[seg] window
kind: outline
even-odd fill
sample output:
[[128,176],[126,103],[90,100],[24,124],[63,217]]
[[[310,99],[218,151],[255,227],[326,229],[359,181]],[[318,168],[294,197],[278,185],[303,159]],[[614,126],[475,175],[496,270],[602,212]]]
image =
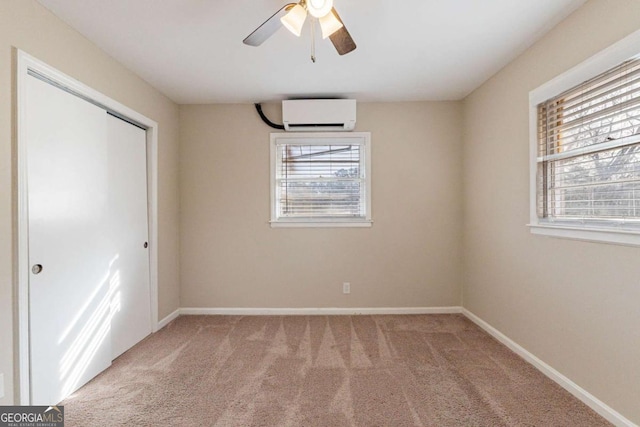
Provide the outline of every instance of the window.
[[[610,66],[616,55],[610,49],[557,79],[531,93],[532,113],[532,232],[588,240],[640,245],[640,59],[636,57],[618,59],[615,66]],[[587,71],[592,73],[588,78],[584,78]]]
[[370,133],[271,133],[271,226],[371,226],[370,179]]
[[539,145],[538,168],[538,216],[552,220],[563,220],[609,224],[637,224],[640,219],[640,59],[631,60],[538,106]]

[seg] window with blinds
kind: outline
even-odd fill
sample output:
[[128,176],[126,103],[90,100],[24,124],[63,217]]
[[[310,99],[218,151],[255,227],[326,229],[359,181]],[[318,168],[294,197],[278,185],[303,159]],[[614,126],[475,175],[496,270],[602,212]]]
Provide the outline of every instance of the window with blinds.
[[337,223],[369,222],[369,149],[368,136],[350,133],[346,137],[343,133],[334,135],[317,137],[307,135],[299,136],[288,134],[272,134],[272,223]]
[[632,59],[573,88],[538,105],[537,112],[537,124],[538,144],[536,205],[538,217],[547,221],[591,223],[601,226],[640,225],[640,59]]

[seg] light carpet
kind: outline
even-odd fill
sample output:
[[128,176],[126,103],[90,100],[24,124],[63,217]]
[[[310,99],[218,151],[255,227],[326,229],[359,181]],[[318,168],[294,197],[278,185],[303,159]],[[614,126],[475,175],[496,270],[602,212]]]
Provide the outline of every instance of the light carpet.
[[315,426],[331,427],[354,426],[600,426],[611,425],[589,408],[463,316],[453,315],[306,316],[182,316],[143,341],[114,361],[112,366],[63,402],[67,426]]

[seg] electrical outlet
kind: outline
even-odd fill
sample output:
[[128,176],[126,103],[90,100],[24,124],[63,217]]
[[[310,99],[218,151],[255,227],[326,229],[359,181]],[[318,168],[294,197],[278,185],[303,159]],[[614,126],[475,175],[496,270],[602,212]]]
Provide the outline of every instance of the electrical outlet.
[[4,392],[4,374],[2,373],[0,373],[0,398],[3,398],[5,393]]
[[348,282],[344,282],[343,285],[343,294],[350,294],[350,283]]

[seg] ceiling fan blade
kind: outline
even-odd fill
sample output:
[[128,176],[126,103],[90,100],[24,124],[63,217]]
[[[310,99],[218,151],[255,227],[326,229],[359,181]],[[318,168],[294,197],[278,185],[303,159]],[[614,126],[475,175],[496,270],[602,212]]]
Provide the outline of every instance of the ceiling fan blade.
[[340,55],[344,55],[356,49],[356,45],[346,27],[334,7],[332,12],[335,16],[344,26],[331,35],[329,37],[334,46]]
[[297,3],[288,3],[279,10],[243,40],[243,43],[252,46],[259,46],[276,32],[282,26],[280,18],[286,15],[286,13]]

